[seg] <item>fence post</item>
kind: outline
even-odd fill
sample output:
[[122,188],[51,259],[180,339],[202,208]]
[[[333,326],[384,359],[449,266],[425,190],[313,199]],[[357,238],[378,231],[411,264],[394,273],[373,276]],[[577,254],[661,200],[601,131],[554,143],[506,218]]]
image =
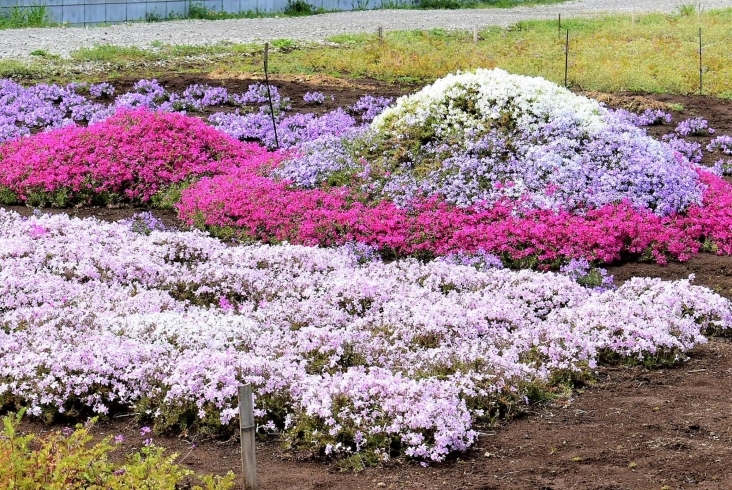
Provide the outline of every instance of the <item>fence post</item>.
[[240,436],[244,490],[257,490],[258,486],[256,468],[255,424],[254,423],[251,385],[243,385],[238,388],[240,426]]
[[568,87],[568,67],[569,45],[569,30],[567,30],[566,33],[565,54],[565,65],[564,82],[565,88]]
[[702,29],[703,28],[699,27],[699,95],[702,95],[703,91],[703,73],[702,50]]
[[277,122],[274,110],[270,88],[268,76],[268,62],[269,44],[267,41],[264,45],[264,70],[266,87],[272,122],[276,148],[279,149],[279,144],[277,130]]
[[562,39],[561,38],[561,13],[559,13],[558,16],[558,38]]

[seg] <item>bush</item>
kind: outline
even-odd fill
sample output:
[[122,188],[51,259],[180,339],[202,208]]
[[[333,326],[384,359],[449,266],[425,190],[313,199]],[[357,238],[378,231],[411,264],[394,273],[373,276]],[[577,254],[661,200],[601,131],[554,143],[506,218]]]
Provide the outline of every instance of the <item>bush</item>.
[[[110,436],[92,445],[93,437],[88,433],[93,422],[86,425],[77,425],[75,430],[54,431],[41,438],[31,435],[19,435],[18,427],[24,411],[3,417],[4,430],[0,438],[0,490],[13,489],[17,490],[43,488],[47,490],[56,490],[100,488],[115,490],[149,488],[175,490],[195,473],[176,464],[177,454],[165,456],[165,449],[150,442],[140,450],[127,456],[126,462],[120,466],[109,461],[109,454],[117,449],[121,435],[114,439]],[[201,476],[204,487],[196,485],[193,489],[203,490],[228,489],[233,487],[234,474],[230,472],[226,477]]]

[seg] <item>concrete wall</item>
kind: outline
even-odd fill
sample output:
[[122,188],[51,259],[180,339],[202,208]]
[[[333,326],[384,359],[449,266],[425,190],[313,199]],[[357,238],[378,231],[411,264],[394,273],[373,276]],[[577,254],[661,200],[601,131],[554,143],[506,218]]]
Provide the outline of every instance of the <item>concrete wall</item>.
[[[183,18],[187,17],[190,3],[201,5],[208,9],[223,12],[236,13],[249,11],[276,12],[284,10],[288,4],[288,0],[159,0],[152,1],[137,0],[0,0],[0,15],[7,14],[13,7],[24,8],[35,5],[46,5],[51,21],[76,25],[91,25],[103,23],[117,23],[129,21],[142,21],[152,19]],[[382,0],[307,0],[311,5],[328,10],[353,10],[361,8],[373,9],[381,7]]]

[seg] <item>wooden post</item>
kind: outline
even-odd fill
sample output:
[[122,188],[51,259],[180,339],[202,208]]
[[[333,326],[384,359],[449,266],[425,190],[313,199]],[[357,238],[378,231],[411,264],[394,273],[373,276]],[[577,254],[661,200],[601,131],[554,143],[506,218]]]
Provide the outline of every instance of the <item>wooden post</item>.
[[559,13],[558,16],[558,38],[561,38],[561,13]]
[[380,26],[378,28],[378,36],[379,42],[383,42],[383,28],[384,27]]
[[702,95],[703,91],[703,75],[702,52],[702,29],[703,28],[699,27],[699,95]]
[[478,43],[479,35],[479,30],[477,25],[475,25],[473,31],[473,40],[474,44],[476,44]]
[[269,82],[268,77],[268,51],[269,47],[268,43],[264,43],[264,68],[266,87],[269,105],[271,113],[271,117],[272,121],[276,148],[279,149],[279,145],[277,131],[277,123],[274,111]]
[[568,87],[568,66],[569,44],[569,30],[567,30],[566,33],[565,55],[565,67],[564,82],[565,88]]
[[240,435],[242,462],[243,480],[244,490],[257,490],[258,486],[257,480],[256,467],[255,428],[253,413],[252,393],[251,384],[238,387],[240,426]]

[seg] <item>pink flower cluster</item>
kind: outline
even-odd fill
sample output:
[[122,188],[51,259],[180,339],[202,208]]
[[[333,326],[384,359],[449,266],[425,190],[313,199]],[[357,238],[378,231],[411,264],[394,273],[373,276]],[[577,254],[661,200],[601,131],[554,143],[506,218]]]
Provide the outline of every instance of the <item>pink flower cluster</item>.
[[580,214],[563,211],[538,210],[518,215],[511,204],[482,207],[460,208],[435,199],[416,202],[408,209],[400,208],[387,200],[372,204],[362,202],[347,188],[303,190],[257,175],[255,162],[246,169],[241,168],[229,174],[202,179],[184,191],[178,209],[182,220],[214,229],[230,227],[240,231],[242,238],[273,243],[282,241],[310,245],[333,246],[355,241],[365,243],[397,256],[420,254],[442,255],[459,251],[483,251],[495,254],[512,263],[536,263],[550,265],[577,258],[606,263],[629,257],[641,257],[663,263],[670,259],[686,261],[704,246],[723,254],[732,253],[732,186],[717,176],[699,169],[700,178],[707,187],[703,204],[691,206],[686,213],[661,217],[648,210],[638,209],[627,203],[612,204]]
[[84,202],[89,194],[112,193],[124,201],[148,202],[155,193],[169,185],[202,176],[218,174],[241,159],[264,152],[258,145],[240,143],[209,126],[200,120],[175,113],[153,112],[146,109],[122,110],[105,121],[88,127],[71,126],[12,141],[0,146],[0,185],[14,193],[19,201],[25,201],[31,193],[50,193],[65,191],[69,196],[69,202]]

